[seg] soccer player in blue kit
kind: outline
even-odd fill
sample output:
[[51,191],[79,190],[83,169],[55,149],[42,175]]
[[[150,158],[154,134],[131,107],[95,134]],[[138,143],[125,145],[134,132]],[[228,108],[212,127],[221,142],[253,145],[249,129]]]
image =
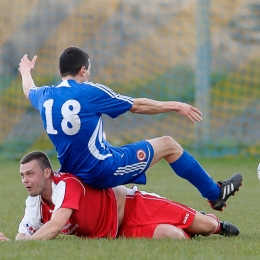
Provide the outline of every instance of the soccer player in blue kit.
[[212,179],[195,158],[186,151],[171,136],[164,136],[148,140],[142,140],[138,142],[118,147],[113,146],[106,141],[104,137],[102,114],[115,118],[128,111],[140,114],[156,114],[174,111],[187,118],[193,123],[202,121],[202,114],[197,108],[185,103],[174,101],[160,101],[144,98],[134,98],[118,94],[106,86],[89,82],[91,64],[88,54],[80,48],[74,47],[69,47],[61,53],[59,60],[59,68],[61,81],[56,85],[36,87],[30,71],[34,68],[37,56],[29,60],[27,54],[23,56],[19,65],[19,70],[21,74],[24,94],[39,112],[45,129],[57,152],[62,172],[69,172],[79,177],[86,183],[93,187],[100,188],[109,188],[129,183],[146,184],[146,170],[163,158],[168,162],[173,171],[196,187],[203,197],[207,199],[211,207],[216,210],[222,211],[226,204],[227,199],[237,191],[242,184],[242,175],[238,173],[231,176],[228,180],[216,182]]

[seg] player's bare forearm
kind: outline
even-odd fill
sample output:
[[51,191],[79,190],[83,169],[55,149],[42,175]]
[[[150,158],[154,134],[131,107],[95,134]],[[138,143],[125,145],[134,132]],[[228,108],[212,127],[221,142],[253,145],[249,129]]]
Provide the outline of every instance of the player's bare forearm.
[[60,228],[49,221],[45,224],[35,233],[31,236],[27,236],[23,233],[18,233],[16,237],[16,240],[50,240],[56,238],[60,233]]
[[35,86],[34,81],[31,75],[31,70],[34,68],[36,60],[37,60],[37,56],[35,55],[31,61],[28,58],[27,54],[25,54],[22,58],[18,69],[20,72],[22,77],[22,81],[23,91],[26,97],[28,98],[28,94],[31,88]]
[[181,115],[187,117],[192,123],[199,122],[202,120],[202,113],[196,108],[188,104],[180,102],[174,101],[158,101],[150,99],[142,98],[136,98],[138,99],[134,99],[134,103],[130,111],[134,113],[143,114],[157,114],[169,112],[173,111],[177,112]]
[[35,233],[31,236],[31,239],[34,240],[50,240],[56,238],[60,233],[62,228],[61,228],[59,224],[52,221],[50,221],[45,224]]
[[66,224],[70,217],[73,211],[72,209],[68,208],[60,208],[54,212],[50,221],[46,223],[37,231],[29,238],[32,240],[48,240],[56,238],[60,233],[62,229]]
[[28,99],[28,95],[31,88],[35,86],[34,80],[32,78],[30,71],[27,71],[22,74],[22,85],[24,94]]
[[145,98],[136,98],[138,99],[134,99],[134,103],[131,109],[129,110],[133,113],[144,114],[155,114],[164,113],[172,111],[177,111],[179,108],[177,102],[171,101],[163,102]]

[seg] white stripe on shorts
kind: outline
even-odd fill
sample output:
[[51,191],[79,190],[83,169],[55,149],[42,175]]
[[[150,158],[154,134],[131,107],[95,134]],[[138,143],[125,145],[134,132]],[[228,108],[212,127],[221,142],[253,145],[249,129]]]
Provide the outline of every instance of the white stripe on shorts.
[[114,174],[115,175],[121,175],[128,174],[132,172],[134,172],[138,170],[140,171],[138,172],[140,172],[145,169],[145,168],[147,164],[147,162],[140,162],[132,165],[128,165],[124,167],[119,167]]

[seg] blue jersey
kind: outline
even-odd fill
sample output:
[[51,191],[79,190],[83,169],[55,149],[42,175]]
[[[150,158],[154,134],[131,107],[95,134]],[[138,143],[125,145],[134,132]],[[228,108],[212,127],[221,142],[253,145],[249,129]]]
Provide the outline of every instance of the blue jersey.
[[103,139],[103,127],[102,114],[106,114],[112,118],[115,118],[129,110],[133,104],[133,98],[118,94],[109,88],[103,85],[95,84],[88,82],[80,84],[73,80],[65,80],[54,86],[44,86],[40,88],[35,87],[30,90],[29,94],[29,98],[33,106],[40,112],[44,127],[58,154],[58,158],[61,165],[61,171],[73,173],[82,172],[88,172],[100,162],[113,155],[110,150],[107,143]]

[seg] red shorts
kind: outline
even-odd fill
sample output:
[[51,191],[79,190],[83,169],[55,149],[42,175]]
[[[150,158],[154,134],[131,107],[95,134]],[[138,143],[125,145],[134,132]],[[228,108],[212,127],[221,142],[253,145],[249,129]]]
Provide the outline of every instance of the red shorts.
[[169,224],[183,229],[189,227],[192,223],[194,219],[196,214],[195,210],[182,204],[175,202],[160,196],[154,193],[149,193],[141,191],[138,191],[136,187],[132,189],[128,189],[126,200],[124,218],[118,232],[118,236],[130,238],[152,238],[154,233],[155,228],[160,224]]

